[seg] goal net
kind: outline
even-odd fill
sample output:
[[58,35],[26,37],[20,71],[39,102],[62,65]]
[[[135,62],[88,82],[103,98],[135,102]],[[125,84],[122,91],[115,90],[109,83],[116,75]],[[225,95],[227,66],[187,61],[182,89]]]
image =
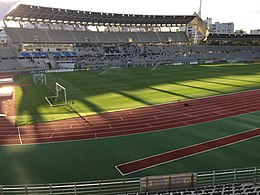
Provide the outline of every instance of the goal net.
[[50,106],[54,107],[67,105],[67,97],[66,88],[60,84],[56,82],[55,87],[55,95],[53,96],[45,97],[46,101],[50,104]]
[[33,81],[35,85],[39,85],[44,84],[46,85],[47,84],[46,79],[46,75],[42,73],[38,73],[40,74],[33,74]]

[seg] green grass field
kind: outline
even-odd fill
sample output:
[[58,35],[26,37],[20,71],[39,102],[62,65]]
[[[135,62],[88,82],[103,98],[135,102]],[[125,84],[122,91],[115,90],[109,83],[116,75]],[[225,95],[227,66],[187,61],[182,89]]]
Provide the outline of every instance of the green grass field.
[[[99,71],[68,73],[57,73],[47,74],[47,84],[53,89],[55,82],[62,84],[67,89],[69,104],[75,111],[82,115],[87,115],[97,113],[140,107],[186,99],[190,99],[200,97],[250,89],[255,88],[259,88],[260,80],[260,64],[222,64],[214,65],[210,65],[193,65],[158,67],[152,71],[150,68],[113,69],[104,72]],[[33,85],[32,75],[25,75],[17,79],[17,83],[32,84],[31,86],[21,87],[16,87],[16,98],[17,116],[16,120],[18,125],[69,118],[77,116],[69,106],[57,107],[51,107],[47,102],[44,97],[54,95],[54,93],[44,85],[39,86]]]
[[[168,151],[207,141],[229,135],[238,133],[260,127],[260,111],[229,118],[191,126],[135,135],[100,139],[48,144],[12,146],[0,146],[0,184],[20,184],[66,182],[123,178],[116,169],[116,165]],[[56,81],[67,87],[69,100],[74,100],[73,108],[82,114],[98,113],[129,108],[176,101],[180,99],[187,99],[250,89],[259,88],[260,80],[260,64],[220,64],[218,65],[202,65],[167,67],[159,67],[153,71],[147,68],[115,69],[103,72],[98,71],[54,74],[48,74],[47,79],[50,85]],[[196,171],[203,171],[255,166],[259,165],[260,137],[182,159],[132,174],[126,177],[137,177],[151,175],[160,175]],[[70,113],[68,107],[51,108],[43,98],[54,94],[45,86],[33,86],[17,87],[16,93],[17,97],[17,124],[24,124],[70,117],[76,117],[74,113]],[[24,74],[21,78],[17,78],[17,83],[32,83],[32,77]]]
[[[115,167],[116,165],[168,151],[233,134],[256,128],[260,126],[260,112],[253,113],[192,126],[142,134],[102,139],[88,140],[60,143],[32,145],[12,146],[0,146],[0,184],[26,184],[37,183],[70,182],[108,179],[123,178]],[[260,152],[260,136],[253,139],[211,151],[199,154],[132,174],[128,176],[132,178],[150,175],[160,175],[196,171],[203,171],[232,168],[251,167],[259,165],[260,159],[259,150]]]

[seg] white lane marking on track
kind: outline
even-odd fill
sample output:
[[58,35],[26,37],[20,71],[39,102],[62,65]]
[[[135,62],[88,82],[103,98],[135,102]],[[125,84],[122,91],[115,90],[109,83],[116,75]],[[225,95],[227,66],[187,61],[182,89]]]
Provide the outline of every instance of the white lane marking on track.
[[51,139],[54,135],[54,134],[53,132],[50,137]]
[[10,136],[16,132],[14,131],[12,132],[7,136]]
[[17,127],[19,140],[21,145],[23,145],[23,144],[20,131],[20,127],[19,126]]
[[147,126],[152,127],[151,125],[147,123]]

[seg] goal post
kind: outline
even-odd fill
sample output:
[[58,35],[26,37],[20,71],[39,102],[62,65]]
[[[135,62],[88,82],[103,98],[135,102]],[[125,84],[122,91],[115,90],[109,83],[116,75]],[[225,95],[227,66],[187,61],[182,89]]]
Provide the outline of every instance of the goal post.
[[45,97],[46,101],[50,104],[50,106],[54,107],[67,105],[67,92],[65,87],[60,84],[56,82],[55,85],[55,95],[53,96]]
[[33,74],[33,81],[35,85],[39,85],[43,84],[47,85],[47,81],[46,76],[44,73],[40,73],[36,74]]

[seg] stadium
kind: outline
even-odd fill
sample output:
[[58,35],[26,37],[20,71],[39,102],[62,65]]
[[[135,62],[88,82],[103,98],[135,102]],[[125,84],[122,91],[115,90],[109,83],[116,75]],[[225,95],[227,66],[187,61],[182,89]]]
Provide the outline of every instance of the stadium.
[[[208,33],[208,29],[198,13],[190,15],[143,15],[108,13],[63,9],[30,5],[19,3],[4,16],[4,30],[8,40],[0,48],[0,194],[28,195],[35,194],[102,194],[139,195],[143,194],[164,195],[205,194],[212,195],[233,194],[260,195],[260,190],[260,144],[260,99],[260,35],[242,34],[220,34]],[[175,29],[186,26],[195,27],[197,35],[192,38],[188,32]]]

